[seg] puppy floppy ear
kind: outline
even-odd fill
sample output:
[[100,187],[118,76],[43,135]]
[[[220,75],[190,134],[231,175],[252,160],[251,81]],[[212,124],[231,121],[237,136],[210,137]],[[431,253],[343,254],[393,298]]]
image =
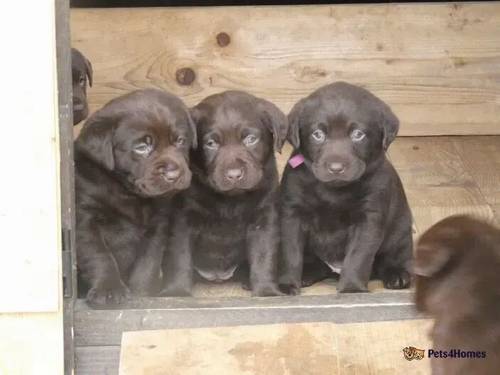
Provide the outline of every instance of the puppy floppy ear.
[[413,271],[415,275],[426,277],[431,277],[440,271],[450,262],[452,253],[449,248],[441,246],[439,247],[433,247],[421,246],[417,247],[416,256],[413,265]]
[[86,74],[88,78],[89,86],[92,87],[93,83],[93,70],[91,62],[86,58],[84,58],[85,62],[86,70]]
[[287,139],[294,148],[295,149],[299,148],[300,144],[300,117],[306,101],[305,98],[297,102],[292,108],[288,116],[288,120],[289,126],[288,130]]
[[92,116],[85,124],[75,142],[75,147],[88,157],[109,170],[113,170],[115,165],[113,150],[113,137],[115,122],[108,118],[96,116]]
[[382,143],[384,150],[387,150],[390,144],[393,142],[397,135],[399,130],[399,120],[389,107],[383,102],[383,107],[381,113],[381,123],[383,134],[383,143]]
[[288,123],[287,119],[285,115],[277,106],[272,103],[268,101],[263,99],[259,99],[258,102],[257,107],[260,112],[263,116],[263,121],[267,128],[272,132],[274,141],[274,150],[280,153],[287,136],[288,128]]

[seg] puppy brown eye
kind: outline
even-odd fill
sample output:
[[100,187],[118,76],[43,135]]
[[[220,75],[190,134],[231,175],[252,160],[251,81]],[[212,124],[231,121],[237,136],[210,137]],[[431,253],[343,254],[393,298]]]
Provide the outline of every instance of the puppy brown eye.
[[180,147],[185,145],[187,141],[185,137],[184,137],[181,136],[177,138],[175,143],[177,147]]
[[325,141],[326,137],[326,135],[322,130],[318,129],[311,134],[311,136],[315,142],[319,143],[323,143]]
[[249,135],[248,135],[243,139],[243,143],[248,147],[252,146],[258,143],[259,139],[258,137],[252,134]]
[[364,132],[358,129],[356,129],[352,131],[350,136],[353,142],[358,142],[364,139],[366,135],[365,134]]
[[214,140],[212,139],[210,139],[206,141],[204,146],[206,149],[213,150],[217,150],[219,148],[219,144]]
[[83,87],[86,85],[86,80],[84,76],[81,76],[79,79],[79,85]]

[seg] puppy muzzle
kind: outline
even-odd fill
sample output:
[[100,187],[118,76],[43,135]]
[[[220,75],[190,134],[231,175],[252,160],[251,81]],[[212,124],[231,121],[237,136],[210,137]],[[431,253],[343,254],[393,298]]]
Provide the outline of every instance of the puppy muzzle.
[[365,163],[358,159],[349,160],[342,158],[325,158],[312,163],[312,171],[317,179],[323,182],[330,182],[340,184],[346,184],[357,180],[364,174],[366,167]]
[[187,189],[191,182],[192,175],[185,161],[179,161],[168,159],[164,160],[160,160],[154,163],[151,168],[146,171],[145,176],[135,181],[135,185],[141,193],[147,196],[156,196]]

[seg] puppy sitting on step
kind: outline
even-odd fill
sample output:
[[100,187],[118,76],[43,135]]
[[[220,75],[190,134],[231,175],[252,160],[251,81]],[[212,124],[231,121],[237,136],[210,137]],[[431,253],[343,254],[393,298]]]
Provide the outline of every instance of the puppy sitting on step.
[[[433,374],[466,375],[470,374],[495,375],[500,372],[500,230],[491,225],[466,216],[456,216],[447,218],[436,224],[421,236],[416,247],[414,271],[416,275],[416,304],[418,309],[431,315],[435,320],[431,335],[434,352],[439,353],[439,357],[432,356],[431,363]],[[455,359],[450,355],[453,350]]]
[[170,217],[175,214],[172,197],[189,186],[191,180],[188,149],[196,144],[196,133],[187,109],[180,99],[166,92],[154,89],[144,89],[113,99],[88,119],[75,143],[76,242],[77,246],[79,285],[81,293],[85,292],[88,303],[95,307],[122,303],[129,296],[129,289],[136,294],[145,295],[154,294],[159,286],[161,272],[161,263],[169,227]]
[[274,152],[280,150],[287,133],[286,116],[270,102],[239,91],[229,91],[209,96],[190,111],[196,125],[199,142],[198,149],[191,154],[193,181],[189,190],[184,195],[184,207],[176,218],[172,241],[164,270],[166,284],[163,295],[190,295],[193,272],[205,280],[219,282],[231,279],[237,270],[250,269],[246,278],[254,296],[271,296],[281,294],[277,286],[276,273],[279,243],[278,196],[278,174]]
[[410,282],[409,265],[412,255],[411,214],[401,182],[395,170],[385,156],[385,152],[398,133],[399,121],[387,105],[365,89],[341,82],[322,87],[296,104],[289,115],[289,132],[288,139],[295,149],[282,177],[282,263],[280,284],[288,294],[297,294],[302,286],[307,286],[325,277],[324,267],[309,269],[309,260],[325,264],[335,273],[340,273],[338,288],[339,292],[358,292],[367,291],[367,284],[371,275],[381,278],[385,287],[395,289],[408,287]]

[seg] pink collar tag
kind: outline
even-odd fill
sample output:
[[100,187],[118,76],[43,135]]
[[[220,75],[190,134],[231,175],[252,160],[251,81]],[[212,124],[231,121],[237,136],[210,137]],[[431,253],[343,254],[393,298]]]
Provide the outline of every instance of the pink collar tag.
[[305,160],[303,155],[301,154],[297,154],[288,160],[288,164],[294,169],[304,163]]

